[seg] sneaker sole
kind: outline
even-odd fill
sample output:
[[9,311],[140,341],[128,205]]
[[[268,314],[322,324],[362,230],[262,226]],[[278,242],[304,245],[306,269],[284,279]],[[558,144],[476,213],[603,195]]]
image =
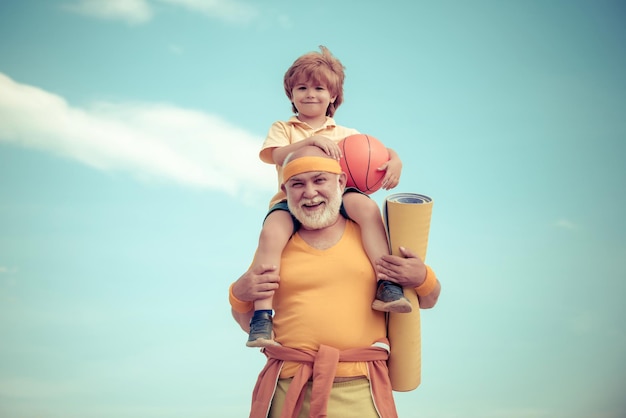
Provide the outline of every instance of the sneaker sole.
[[251,341],[247,341],[246,344],[247,347],[259,347],[259,348],[271,346],[277,346],[281,345],[274,340],[272,340],[261,338]]
[[379,311],[385,312],[400,313],[410,313],[412,310],[411,302],[406,299],[401,299],[389,302],[384,302],[379,300],[375,300],[372,305],[372,309]]

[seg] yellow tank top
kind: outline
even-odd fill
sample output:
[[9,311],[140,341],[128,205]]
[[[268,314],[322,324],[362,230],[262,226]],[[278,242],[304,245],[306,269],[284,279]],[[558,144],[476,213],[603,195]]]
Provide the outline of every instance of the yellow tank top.
[[[310,246],[296,233],[284,249],[281,261],[280,286],[274,297],[274,329],[277,341],[288,347],[315,350],[322,344],[334,347],[340,350],[370,346],[375,341],[386,336],[385,319],[383,313],[370,309],[375,295],[376,285],[375,273],[361,243],[360,227],[348,220],[342,238],[332,247],[321,251]],[[365,363],[340,363],[337,372],[338,377],[367,375]],[[281,373],[281,378],[294,376],[298,365],[286,362]]]

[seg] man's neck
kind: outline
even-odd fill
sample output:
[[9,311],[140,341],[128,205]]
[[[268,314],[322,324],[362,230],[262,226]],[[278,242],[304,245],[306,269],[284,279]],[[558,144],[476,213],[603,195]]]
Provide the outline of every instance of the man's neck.
[[320,229],[308,229],[301,227],[298,233],[305,242],[312,247],[320,250],[324,250],[330,248],[339,242],[342,237],[347,223],[345,218],[340,215],[335,222],[335,223],[327,227]]

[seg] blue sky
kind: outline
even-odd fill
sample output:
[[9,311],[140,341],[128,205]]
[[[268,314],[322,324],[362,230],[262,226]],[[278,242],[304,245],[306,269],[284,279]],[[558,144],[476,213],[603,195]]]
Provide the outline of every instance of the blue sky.
[[380,204],[391,192],[417,192],[435,199],[427,260],[444,285],[438,306],[422,315],[423,362],[422,385],[414,392],[396,394],[400,417],[615,418],[626,416],[626,329],[624,325],[626,285],[626,192],[626,4],[622,1],[497,1],[315,2],[203,0],[17,0],[0,2],[0,417],[101,418],[246,417],[253,384],[265,358],[244,345],[246,336],[231,320],[226,289],[249,265],[268,202],[276,186],[273,168],[257,159],[258,150],[271,123],[290,117],[290,105],[282,89],[282,75],[296,57],[325,44],[346,66],[345,102],[336,114],[337,122],[375,136],[400,154],[405,166],[399,187],[372,195]]

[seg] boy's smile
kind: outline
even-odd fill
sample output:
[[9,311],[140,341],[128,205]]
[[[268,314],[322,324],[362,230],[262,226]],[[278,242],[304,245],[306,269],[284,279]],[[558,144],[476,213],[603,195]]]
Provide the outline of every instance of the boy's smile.
[[331,97],[331,93],[326,86],[310,82],[300,83],[294,86],[292,90],[292,101],[298,112],[298,118],[304,122],[319,124],[324,123],[328,106],[335,100],[336,96]]

